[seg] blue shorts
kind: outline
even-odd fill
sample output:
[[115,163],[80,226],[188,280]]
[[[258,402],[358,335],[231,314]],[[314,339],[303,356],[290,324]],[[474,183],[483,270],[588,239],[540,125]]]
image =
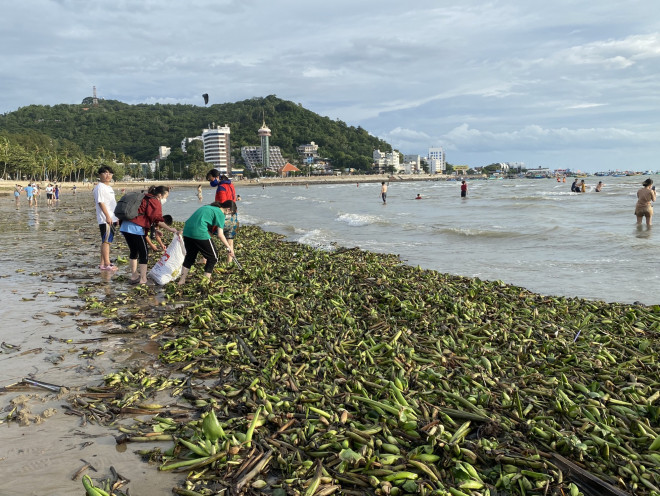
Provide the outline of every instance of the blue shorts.
[[236,234],[237,229],[239,224],[236,212],[225,219],[225,224],[223,230],[226,239],[234,239]]
[[113,225],[103,224],[99,224],[100,231],[103,244],[104,243],[112,243],[114,236],[115,229]]

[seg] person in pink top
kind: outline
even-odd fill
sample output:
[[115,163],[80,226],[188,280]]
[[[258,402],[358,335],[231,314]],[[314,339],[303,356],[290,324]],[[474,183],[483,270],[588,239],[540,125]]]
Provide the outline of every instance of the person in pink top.
[[643,187],[638,190],[637,195],[638,200],[636,205],[635,212],[637,219],[637,225],[641,226],[643,217],[645,218],[647,227],[651,227],[652,223],[653,209],[652,204],[656,199],[655,185],[653,187],[653,179],[647,178],[642,184]]

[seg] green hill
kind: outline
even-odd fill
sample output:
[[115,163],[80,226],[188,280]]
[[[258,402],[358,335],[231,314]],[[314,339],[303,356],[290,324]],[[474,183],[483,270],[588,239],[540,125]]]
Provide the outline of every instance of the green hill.
[[174,151],[178,149],[183,138],[197,136],[213,123],[230,126],[232,154],[240,164],[240,147],[259,144],[257,133],[264,118],[272,132],[271,145],[280,147],[285,158],[296,159],[296,146],[313,141],[319,145],[319,154],[332,160],[334,167],[353,167],[366,170],[371,166],[373,149],[391,151],[391,146],[359,127],[348,126],[343,122],[320,116],[292,102],[271,96],[209,106],[145,104],[131,105],[112,100],[100,100],[97,106],[92,105],[92,98],[85,98],[80,105],[57,105],[53,106],[31,105],[0,116],[0,135],[11,136],[29,149],[29,142],[48,142],[47,136],[65,148],[77,148],[86,155],[96,157],[115,158],[125,157],[142,162],[155,159],[159,146],[169,146]]

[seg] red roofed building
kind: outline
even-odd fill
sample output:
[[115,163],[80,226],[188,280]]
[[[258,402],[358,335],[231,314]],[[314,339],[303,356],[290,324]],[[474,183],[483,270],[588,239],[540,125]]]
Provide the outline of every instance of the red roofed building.
[[293,165],[287,162],[284,167],[282,167],[279,171],[282,177],[287,177],[293,172],[300,172],[300,169],[299,169]]

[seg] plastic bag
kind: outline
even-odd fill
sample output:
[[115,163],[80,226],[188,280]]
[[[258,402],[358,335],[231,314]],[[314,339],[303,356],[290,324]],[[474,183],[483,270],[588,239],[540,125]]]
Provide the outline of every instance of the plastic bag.
[[186,253],[183,241],[180,235],[175,235],[173,239],[160,259],[149,272],[150,277],[159,285],[164,285],[171,281],[176,279],[180,276],[182,266]]

